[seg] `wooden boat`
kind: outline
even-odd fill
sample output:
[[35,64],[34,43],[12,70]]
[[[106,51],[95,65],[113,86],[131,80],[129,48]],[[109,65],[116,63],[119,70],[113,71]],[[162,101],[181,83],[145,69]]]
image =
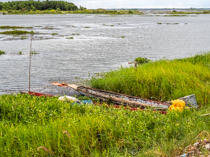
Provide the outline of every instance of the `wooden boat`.
[[51,83],[54,85],[61,86],[59,87],[71,88],[76,90],[81,93],[81,94],[98,98],[104,101],[110,101],[116,104],[127,106],[134,108],[138,108],[137,107],[142,109],[147,108],[152,108],[156,110],[160,109],[161,110],[167,110],[170,105],[171,105],[170,103],[154,101],[152,100],[143,99],[138,97],[122,94],[114,92],[91,88],[90,87],[78,86],[74,84],[67,84],[61,83],[63,84],[57,83]]

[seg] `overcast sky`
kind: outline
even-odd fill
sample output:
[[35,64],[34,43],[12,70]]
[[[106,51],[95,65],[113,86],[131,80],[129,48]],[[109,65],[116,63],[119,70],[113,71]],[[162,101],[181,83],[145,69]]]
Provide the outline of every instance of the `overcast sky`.
[[[63,0],[65,1],[72,2],[79,7],[80,6],[86,7],[87,9],[108,8],[192,8],[210,8],[210,0]],[[4,2],[9,1],[7,0],[0,0],[0,2]]]

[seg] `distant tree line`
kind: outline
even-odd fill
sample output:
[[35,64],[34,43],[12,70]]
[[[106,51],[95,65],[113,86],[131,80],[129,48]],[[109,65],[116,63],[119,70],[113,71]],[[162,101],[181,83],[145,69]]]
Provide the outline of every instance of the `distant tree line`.
[[38,1],[33,0],[30,0],[26,1],[18,1],[4,2],[0,2],[0,10],[7,10],[5,11],[12,10],[23,10],[21,11],[29,10],[27,11],[34,10],[32,11],[39,10],[50,10],[54,9],[55,10],[72,11],[78,10],[78,8],[75,4],[67,2],[61,1],[49,1],[51,0],[42,1],[38,0]]

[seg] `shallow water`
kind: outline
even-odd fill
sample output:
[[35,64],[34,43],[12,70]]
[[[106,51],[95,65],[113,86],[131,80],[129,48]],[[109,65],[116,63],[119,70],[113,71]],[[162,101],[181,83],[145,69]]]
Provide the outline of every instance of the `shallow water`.
[[[31,84],[31,90],[54,94],[67,94],[71,95],[73,91],[66,90],[50,85],[50,82],[56,81],[65,82],[72,82],[76,77],[83,78],[89,78],[95,73],[107,71],[118,68],[122,65],[127,65],[127,62],[132,61],[138,57],[146,57],[153,60],[165,58],[170,59],[187,57],[210,50],[210,15],[192,15],[181,17],[150,16],[136,15],[121,15],[117,16],[103,15],[72,15],[69,14],[65,15],[0,15],[0,26],[18,26],[33,27],[33,29],[20,29],[38,33],[33,36],[32,49],[40,54],[32,55]],[[0,49],[7,53],[0,56],[0,94],[15,92],[22,90],[28,90],[28,73],[30,42],[30,35],[24,35],[16,36],[8,35],[0,35]],[[17,55],[21,50],[24,55]],[[0,32],[6,31],[8,29],[0,29]],[[73,37],[73,39],[67,39],[67,37]]]

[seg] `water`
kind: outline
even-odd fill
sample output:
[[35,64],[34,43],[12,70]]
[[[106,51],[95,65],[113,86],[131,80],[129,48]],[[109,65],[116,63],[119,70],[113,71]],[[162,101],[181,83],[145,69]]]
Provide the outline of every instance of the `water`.
[[[123,65],[127,65],[127,62],[132,61],[138,57],[146,57],[152,60],[156,60],[164,58],[170,59],[188,57],[202,52],[206,52],[210,50],[210,15],[192,15],[181,17],[150,16],[130,15],[111,16],[109,15],[72,15],[68,14],[66,15],[0,15],[0,25],[33,27],[33,29],[23,29],[21,30],[33,31],[40,34],[33,35],[32,49],[40,54],[32,55],[31,84],[31,90],[52,94],[67,94],[71,95],[72,91],[49,85],[52,81],[69,82],[75,80],[75,77],[84,78],[90,78],[94,73],[103,72],[116,69]],[[0,55],[0,94],[15,92],[22,90],[28,90],[28,73],[30,42],[30,35],[22,36],[0,35],[0,50],[6,51],[6,55]],[[21,50],[24,55],[17,55]],[[65,39],[72,36],[75,39]],[[0,29],[0,32],[7,31],[4,29]]]

